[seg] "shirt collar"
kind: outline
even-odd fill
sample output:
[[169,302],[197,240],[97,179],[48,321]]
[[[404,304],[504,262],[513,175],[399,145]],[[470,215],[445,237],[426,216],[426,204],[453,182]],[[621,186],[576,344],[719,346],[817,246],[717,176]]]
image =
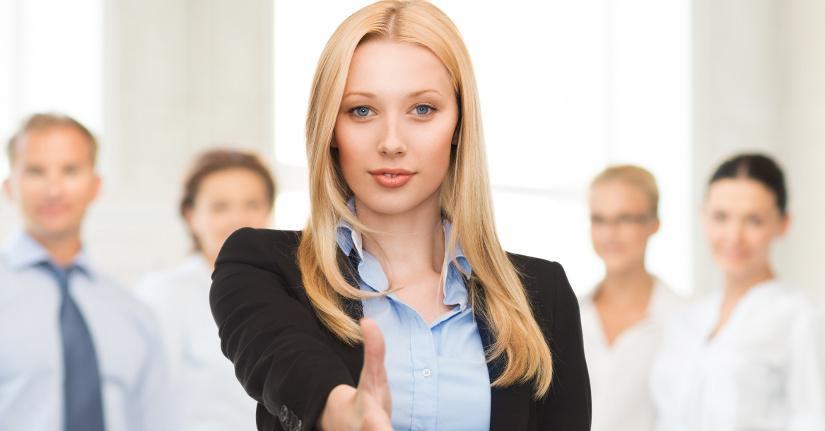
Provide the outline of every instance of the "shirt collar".
[[[15,271],[26,269],[46,262],[54,264],[47,250],[31,236],[22,230],[19,230],[12,235],[3,248],[3,250],[10,268]],[[82,249],[74,258],[71,266],[78,269],[87,276],[93,277],[94,273],[88,257]]]
[[[363,261],[363,247],[361,234],[354,229],[351,224],[341,217],[338,222],[336,229],[337,229],[337,240],[339,247],[346,256],[350,256],[354,248],[356,250],[358,259]],[[353,198],[351,197],[347,203],[347,207],[354,216],[355,214],[355,203]]]
[[[472,268],[461,247],[457,240],[454,252],[449,255],[445,253],[444,265],[446,274],[444,295],[444,303],[450,305],[459,305],[463,310],[467,305],[467,291],[464,283],[454,283],[455,277],[461,278],[466,282],[472,274]],[[346,256],[350,256],[354,250],[360,267],[364,254],[362,237],[361,233],[354,229],[351,224],[341,217],[337,225],[337,242],[341,250]],[[445,245],[448,247],[452,232],[452,224],[448,219],[442,219]],[[350,198],[347,205],[352,214],[356,214],[354,198]],[[455,287],[460,285],[460,289]]]

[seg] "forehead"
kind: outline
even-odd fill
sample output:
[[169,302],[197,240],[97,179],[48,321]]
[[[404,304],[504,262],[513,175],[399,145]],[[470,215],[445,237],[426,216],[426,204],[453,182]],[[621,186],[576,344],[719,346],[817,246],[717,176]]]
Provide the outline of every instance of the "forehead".
[[353,55],[347,79],[346,92],[361,92],[393,94],[405,94],[426,89],[436,89],[440,91],[450,91],[452,87],[447,69],[434,53],[421,45],[384,39],[378,39],[365,42],[358,46]]
[[14,153],[15,161],[37,162],[60,161],[74,161],[85,159],[91,161],[92,149],[92,144],[85,135],[75,128],[69,125],[29,131],[14,143]]
[[707,203],[710,208],[715,209],[724,209],[732,211],[763,211],[776,209],[776,196],[768,187],[757,181],[746,178],[737,178],[733,179],[725,179],[719,180],[711,184],[708,191]]
[[593,212],[631,213],[644,212],[649,210],[652,203],[650,197],[642,190],[638,187],[621,180],[607,180],[595,184],[591,187],[590,194],[590,207]]
[[230,168],[223,169],[210,173],[203,178],[198,188],[197,197],[215,197],[219,196],[223,198],[227,197],[246,198],[251,195],[266,196],[266,186],[264,181],[259,174],[249,169],[243,168]]

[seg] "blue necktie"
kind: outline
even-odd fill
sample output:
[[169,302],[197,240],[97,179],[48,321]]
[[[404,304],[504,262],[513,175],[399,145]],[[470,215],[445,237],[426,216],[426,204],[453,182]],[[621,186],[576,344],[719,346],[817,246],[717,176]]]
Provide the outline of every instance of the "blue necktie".
[[49,269],[59,285],[61,300],[59,319],[62,343],[64,370],[64,431],[104,431],[103,410],[100,375],[93,340],[82,314],[69,292],[69,278],[71,271],[78,268],[71,266],[64,270],[51,263],[45,263],[44,266]]

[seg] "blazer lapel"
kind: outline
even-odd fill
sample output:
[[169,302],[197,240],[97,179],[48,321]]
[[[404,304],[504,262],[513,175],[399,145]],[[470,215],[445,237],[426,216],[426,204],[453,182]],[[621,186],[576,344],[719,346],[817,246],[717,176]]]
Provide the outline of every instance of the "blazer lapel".
[[[363,345],[361,344],[350,346],[336,339],[337,343],[333,343],[338,353],[344,360],[349,370],[354,382],[358,382],[363,365]],[[354,287],[358,288],[357,274],[355,268],[357,268],[357,256],[352,255],[346,256],[339,249],[337,258],[339,267],[344,278]],[[342,304],[344,311],[353,319],[357,321],[363,317],[363,307],[360,299],[344,298]]]
[[[339,248],[337,255],[339,268],[343,276],[348,283],[356,289],[360,289],[359,285],[357,272],[358,260],[357,253],[355,249],[351,251],[349,256],[345,256]],[[344,311],[352,318],[357,321],[363,317],[363,306],[360,299],[344,298],[343,303]]]

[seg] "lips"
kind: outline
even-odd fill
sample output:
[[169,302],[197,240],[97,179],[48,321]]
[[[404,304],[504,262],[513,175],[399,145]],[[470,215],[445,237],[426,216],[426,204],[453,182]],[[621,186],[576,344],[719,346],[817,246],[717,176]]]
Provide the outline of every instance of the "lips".
[[62,214],[68,211],[68,205],[63,205],[58,204],[56,205],[45,205],[38,208],[38,213],[44,216],[57,216]]
[[411,179],[415,172],[402,169],[392,168],[382,168],[380,169],[370,170],[369,173],[380,186],[388,188],[398,188],[404,186]]

